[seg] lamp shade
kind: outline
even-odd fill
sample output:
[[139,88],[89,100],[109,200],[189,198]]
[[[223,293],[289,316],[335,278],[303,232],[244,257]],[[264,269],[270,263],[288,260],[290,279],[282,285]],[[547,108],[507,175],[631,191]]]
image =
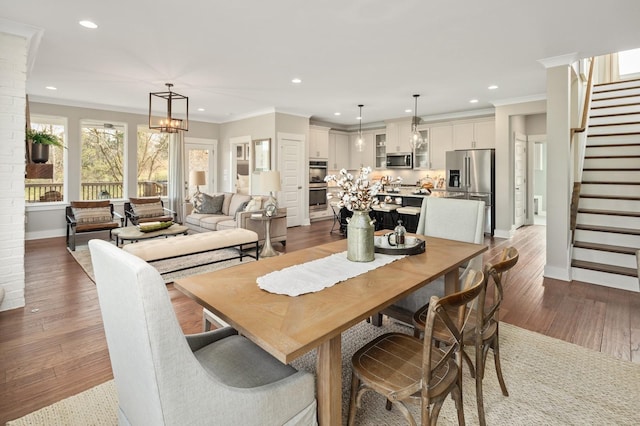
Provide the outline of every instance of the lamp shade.
[[280,171],[262,171],[260,175],[261,188],[262,192],[276,192],[281,190],[280,179]]
[[189,181],[191,186],[201,185],[205,185],[206,183],[206,176],[205,171],[204,171],[195,170],[190,172],[190,174]]

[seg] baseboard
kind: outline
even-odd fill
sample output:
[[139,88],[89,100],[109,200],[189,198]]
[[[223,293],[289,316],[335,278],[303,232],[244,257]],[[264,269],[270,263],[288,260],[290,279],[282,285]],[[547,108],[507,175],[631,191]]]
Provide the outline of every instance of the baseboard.
[[570,282],[571,280],[570,271],[569,269],[557,267],[553,266],[545,265],[543,275],[544,277],[549,278]]
[[61,229],[52,229],[43,231],[29,232],[25,232],[25,240],[35,240],[49,238],[59,237],[66,236],[66,228]]
[[508,239],[512,238],[514,235],[512,231],[511,230],[495,229],[494,232],[494,237]]

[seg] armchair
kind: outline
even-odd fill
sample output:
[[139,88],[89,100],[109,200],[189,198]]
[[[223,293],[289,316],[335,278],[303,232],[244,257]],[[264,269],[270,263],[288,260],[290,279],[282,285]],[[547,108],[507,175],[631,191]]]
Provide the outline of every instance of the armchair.
[[166,286],[157,270],[142,260],[104,241],[92,240],[89,244],[99,300],[119,403],[118,417],[120,425],[139,424],[168,425],[199,424],[285,425],[316,425],[316,404],[313,374],[298,371],[288,365],[284,365],[230,327],[189,336],[184,335],[175,315]]
[[158,197],[154,197],[152,198],[131,198],[124,203],[125,222],[125,226],[127,226],[130,220],[133,226],[141,223],[158,221],[165,222],[170,221],[177,222],[177,213],[174,211],[164,207],[163,201]]
[[109,240],[112,236],[111,231],[116,228],[120,227],[123,223],[124,219],[119,213],[115,212],[113,204],[108,200],[103,200],[99,201],[73,201],[70,206],[66,206],[66,221],[67,225],[66,232],[66,244],[71,250],[75,251],[76,245],[76,234],[79,233],[103,231],[109,230]]

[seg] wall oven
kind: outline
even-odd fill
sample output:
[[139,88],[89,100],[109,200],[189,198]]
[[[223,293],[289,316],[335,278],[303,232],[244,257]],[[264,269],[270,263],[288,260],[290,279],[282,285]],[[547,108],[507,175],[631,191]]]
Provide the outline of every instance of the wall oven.
[[309,161],[309,207],[310,211],[318,211],[327,209],[327,184],[324,180],[327,175],[328,161]]

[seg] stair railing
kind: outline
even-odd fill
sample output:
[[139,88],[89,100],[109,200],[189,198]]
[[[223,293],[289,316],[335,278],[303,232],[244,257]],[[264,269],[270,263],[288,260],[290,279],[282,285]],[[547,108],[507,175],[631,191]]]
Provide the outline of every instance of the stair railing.
[[586,134],[584,134],[587,127],[593,87],[593,77],[595,65],[595,58],[591,56],[588,76],[583,105],[580,127],[570,128],[570,141],[573,154],[573,187],[570,202],[570,221],[571,239],[573,244],[575,236],[575,231],[577,219],[578,204],[580,193],[586,143]]

